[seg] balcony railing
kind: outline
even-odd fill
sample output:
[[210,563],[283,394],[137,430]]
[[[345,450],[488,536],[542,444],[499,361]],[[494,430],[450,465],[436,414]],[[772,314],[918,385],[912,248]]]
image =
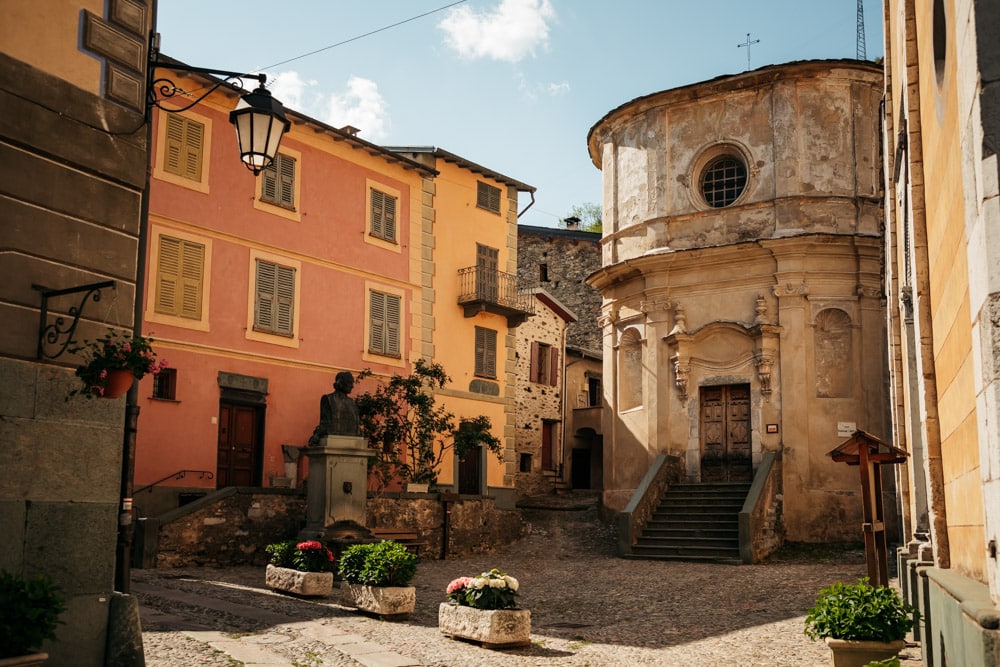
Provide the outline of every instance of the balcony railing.
[[459,291],[458,304],[464,307],[465,317],[472,317],[481,312],[488,312],[507,317],[509,326],[514,328],[534,313],[534,297],[529,293],[519,291],[516,275],[477,266],[459,269]]

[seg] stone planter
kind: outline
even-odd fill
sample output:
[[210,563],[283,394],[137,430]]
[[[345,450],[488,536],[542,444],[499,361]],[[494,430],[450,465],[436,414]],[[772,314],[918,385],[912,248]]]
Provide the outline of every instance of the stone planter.
[[329,596],[333,586],[333,572],[303,572],[293,569],[275,566],[268,563],[266,570],[265,581],[267,586],[273,589],[287,592],[303,596],[318,597]]
[[897,655],[905,646],[905,641],[901,640],[893,642],[864,641],[856,640],[844,640],[827,637],[825,641],[831,652],[831,667],[862,667],[873,661],[884,660]]
[[345,606],[354,607],[362,611],[378,615],[390,620],[403,618],[409,615],[415,608],[415,587],[382,587],[361,585],[342,582],[341,587],[342,594],[341,603]]
[[36,667],[44,664],[48,658],[48,653],[35,653],[31,654],[0,659],[0,667]]
[[530,610],[487,610],[441,602],[439,609],[439,630],[449,637],[467,639],[481,643],[484,648],[501,649],[521,647],[530,645]]

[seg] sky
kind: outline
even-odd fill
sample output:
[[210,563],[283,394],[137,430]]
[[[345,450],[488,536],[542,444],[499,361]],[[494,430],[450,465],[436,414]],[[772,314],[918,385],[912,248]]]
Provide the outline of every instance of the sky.
[[[747,70],[748,49],[751,68],[809,59],[856,58],[857,48],[857,0],[430,0],[159,0],[157,23],[162,53],[190,65],[225,70],[267,73],[269,90],[287,107],[335,127],[354,125],[364,139],[385,146],[436,146],[536,188],[535,201],[518,220],[521,224],[555,227],[578,205],[601,202],[601,175],[590,159],[586,143],[589,130],[608,112],[637,97]],[[865,50],[870,61],[883,54],[881,0],[864,0]],[[531,196],[522,193],[518,208],[528,207]]]

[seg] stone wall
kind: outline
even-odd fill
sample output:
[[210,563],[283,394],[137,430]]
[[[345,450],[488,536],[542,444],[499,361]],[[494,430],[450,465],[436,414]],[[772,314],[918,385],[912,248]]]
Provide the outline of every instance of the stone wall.
[[[269,543],[294,538],[304,523],[306,496],[304,491],[229,487],[164,515],[142,521],[137,537],[136,566],[165,567],[264,565],[267,559],[264,548]],[[518,511],[498,509],[493,497],[460,497],[449,503],[448,556],[461,556],[489,552],[501,545],[511,543],[524,535],[526,529]],[[442,555],[445,509],[437,494],[408,494],[388,493],[368,499],[367,515],[369,528],[405,530],[419,534],[421,559],[438,559]]]
[[[521,288],[539,287],[549,292],[574,312],[578,319],[568,327],[566,345],[595,351],[602,350],[601,333],[596,321],[600,315],[601,297],[599,292],[585,282],[589,275],[601,268],[600,233],[519,225],[518,230],[518,280]],[[545,268],[543,276],[542,264]]]

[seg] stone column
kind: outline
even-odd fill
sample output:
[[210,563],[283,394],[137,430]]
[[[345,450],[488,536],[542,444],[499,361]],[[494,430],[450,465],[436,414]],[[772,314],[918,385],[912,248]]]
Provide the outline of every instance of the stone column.
[[349,521],[364,527],[366,519],[367,460],[375,454],[368,446],[366,437],[329,435],[320,438],[318,445],[305,448],[304,452],[309,458],[309,470],[307,488],[306,526],[298,535],[298,539],[310,539],[325,538],[326,528],[336,522]]

